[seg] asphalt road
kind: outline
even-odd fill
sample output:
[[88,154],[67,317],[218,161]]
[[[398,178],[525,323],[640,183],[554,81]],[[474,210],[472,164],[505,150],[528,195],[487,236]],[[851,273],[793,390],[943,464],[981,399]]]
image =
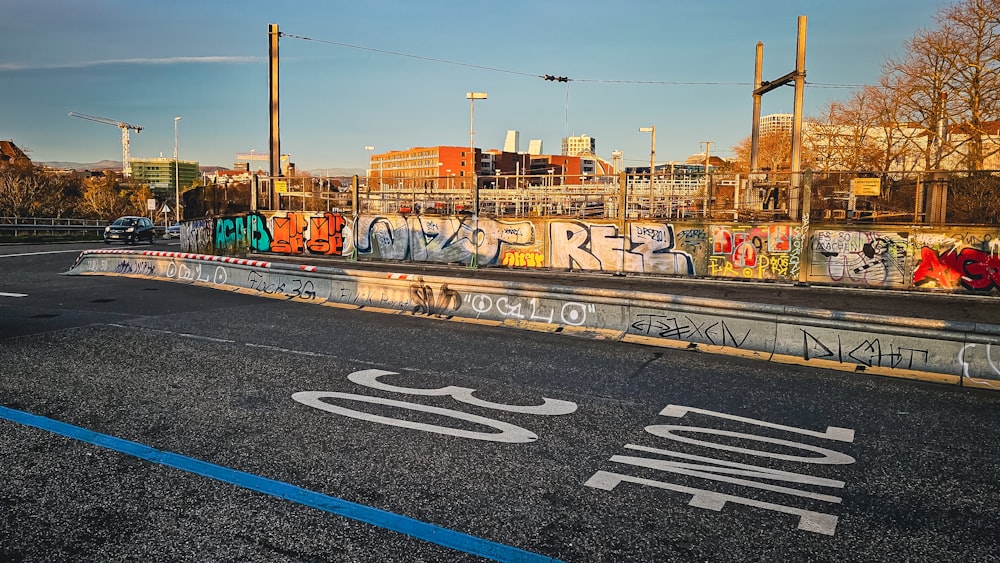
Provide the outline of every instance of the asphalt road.
[[282,301],[167,282],[104,276],[62,276],[83,246],[0,246],[0,561],[478,561],[482,559],[592,561],[997,561],[1000,514],[1000,394],[681,351]]

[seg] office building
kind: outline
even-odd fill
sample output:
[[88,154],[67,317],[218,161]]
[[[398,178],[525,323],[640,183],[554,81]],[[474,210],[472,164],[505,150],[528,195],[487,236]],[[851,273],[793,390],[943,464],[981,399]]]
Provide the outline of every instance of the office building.
[[596,139],[585,134],[578,136],[564,137],[562,140],[562,149],[561,154],[565,156],[572,156],[591,155],[596,153]]
[[200,176],[199,164],[197,161],[181,160],[176,161],[172,158],[160,157],[161,158],[135,159],[129,160],[132,172],[131,176],[133,180],[146,184],[156,193],[162,195],[166,193],[173,195],[177,187],[175,169],[179,175],[181,189],[191,186]]

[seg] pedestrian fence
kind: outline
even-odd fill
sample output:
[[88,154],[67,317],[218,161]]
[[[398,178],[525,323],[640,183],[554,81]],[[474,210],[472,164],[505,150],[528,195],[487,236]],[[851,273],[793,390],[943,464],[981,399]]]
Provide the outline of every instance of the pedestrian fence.
[[457,184],[454,177],[421,177],[386,179],[355,177],[353,185],[340,190],[318,177],[258,178],[250,208],[263,210],[322,211],[389,214],[478,215],[501,218],[564,217],[617,220],[770,221],[809,219],[837,223],[880,223],[1000,225],[1000,173],[993,171],[963,172],[804,172],[798,173],[677,173],[593,175],[481,175]]

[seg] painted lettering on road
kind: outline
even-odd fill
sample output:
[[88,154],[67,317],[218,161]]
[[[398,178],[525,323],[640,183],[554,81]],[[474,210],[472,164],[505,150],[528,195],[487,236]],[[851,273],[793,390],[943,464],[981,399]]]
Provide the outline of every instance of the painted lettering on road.
[[[371,396],[337,392],[303,391],[291,395],[295,401],[328,412],[360,420],[426,432],[478,440],[511,443],[525,443],[537,440],[538,436],[529,430],[506,422],[453,409],[428,406],[423,404]],[[548,416],[571,414],[577,410],[576,403],[543,397],[541,405],[514,405],[485,401],[474,396],[475,389],[453,386],[432,389],[407,387],[392,385],[379,381],[379,377],[400,374],[375,368],[351,373],[346,377],[352,382],[374,389],[407,395],[449,397],[458,402],[479,407],[508,412]],[[326,399],[374,404],[427,413],[492,428],[499,432],[480,432],[377,415],[334,404],[323,400]]]
[[[617,455],[610,457],[611,462],[756,489],[793,497],[804,498],[835,504],[841,504],[841,497],[826,493],[793,486],[780,485],[775,482],[829,489],[841,489],[846,485],[843,481],[807,474],[781,470],[648,446],[626,444],[624,448],[661,456],[657,458]],[[737,454],[822,466],[840,466],[854,463],[856,459],[844,453],[815,445],[767,436],[708,427],[677,425],[652,425],[644,428],[649,435],[690,445]],[[791,502],[771,502],[660,480],[656,480],[608,471],[597,471],[584,485],[612,492],[622,481],[691,495],[689,506],[722,512],[727,503],[738,504],[799,517],[797,529],[827,535],[835,535],[838,516],[796,506]],[[659,414],[677,418],[693,413],[813,438],[844,442],[854,442],[854,430],[830,426],[821,432],[686,406],[668,405]],[[773,446],[783,451],[803,450],[808,455],[797,455],[734,445],[748,442]],[[719,442],[691,437],[685,434],[717,436],[724,438]]]

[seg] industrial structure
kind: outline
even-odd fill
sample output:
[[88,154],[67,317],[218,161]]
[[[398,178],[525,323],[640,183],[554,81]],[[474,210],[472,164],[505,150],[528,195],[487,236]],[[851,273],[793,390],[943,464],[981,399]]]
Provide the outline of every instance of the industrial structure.
[[69,116],[75,117],[118,127],[121,131],[122,157],[123,168],[122,173],[125,178],[131,177],[130,158],[130,146],[129,131],[132,130],[139,132],[144,128],[142,126],[134,125],[121,121],[112,119],[73,112],[69,112]]

